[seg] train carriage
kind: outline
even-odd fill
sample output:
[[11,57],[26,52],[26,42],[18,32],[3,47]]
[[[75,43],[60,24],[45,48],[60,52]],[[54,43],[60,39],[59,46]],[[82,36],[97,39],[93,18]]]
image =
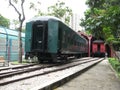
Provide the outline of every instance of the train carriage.
[[25,44],[25,48],[26,56],[25,54],[26,60],[29,57],[33,58],[31,57],[37,56],[39,61],[42,62],[46,59],[53,60],[57,60],[57,58],[67,58],[69,56],[76,56],[78,57],[82,55],[87,55],[87,44],[88,44],[86,39],[79,35],[66,25],[60,20],[58,18],[49,16],[40,16],[42,17],[35,18],[29,21],[26,25],[26,33]]
[[92,53],[93,57],[105,57],[106,49],[105,45],[103,40],[95,40],[94,42],[93,40],[92,47]]

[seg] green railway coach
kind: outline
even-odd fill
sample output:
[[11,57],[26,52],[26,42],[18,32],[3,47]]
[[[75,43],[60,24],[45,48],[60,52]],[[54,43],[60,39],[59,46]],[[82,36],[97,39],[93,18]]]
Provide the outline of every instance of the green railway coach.
[[54,61],[58,59],[59,58],[66,58],[70,56],[76,56],[78,57],[87,55],[88,51],[88,47],[87,49],[88,44],[87,40],[81,36],[79,35],[65,24],[59,19],[55,17],[49,16],[42,16],[40,17],[34,18],[30,20],[30,21],[26,23],[26,27],[25,42],[25,49],[26,55],[25,53],[25,58],[28,59],[28,57],[34,58],[33,57],[35,56],[39,58],[37,59],[41,62],[43,62],[45,60],[49,60],[50,62],[54,60]]

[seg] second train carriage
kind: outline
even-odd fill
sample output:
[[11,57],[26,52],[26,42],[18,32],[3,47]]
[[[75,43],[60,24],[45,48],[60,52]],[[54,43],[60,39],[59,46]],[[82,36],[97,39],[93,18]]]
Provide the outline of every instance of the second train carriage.
[[105,43],[103,40],[96,40],[92,42],[92,56],[95,57],[105,57],[106,49],[104,42]]
[[31,57],[37,56],[39,61],[42,62],[43,62],[43,60],[52,58],[52,60],[56,60],[58,58],[67,58],[69,56],[76,56],[78,57],[87,55],[88,51],[88,43],[86,39],[79,35],[74,31],[62,22],[62,21],[55,17],[47,16],[40,16],[42,17],[35,18],[26,23],[26,28],[25,45],[25,49],[26,55],[25,53],[26,60],[29,57],[33,58]]

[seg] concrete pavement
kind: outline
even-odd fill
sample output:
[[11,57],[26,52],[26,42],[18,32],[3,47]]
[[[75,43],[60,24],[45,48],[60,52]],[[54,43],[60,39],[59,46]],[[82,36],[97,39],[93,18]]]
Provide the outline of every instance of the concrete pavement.
[[120,90],[120,79],[116,76],[115,72],[111,69],[110,65],[107,59],[105,60],[104,60],[95,66],[90,69],[84,73],[73,79],[69,82],[60,87],[59,87],[54,90]]

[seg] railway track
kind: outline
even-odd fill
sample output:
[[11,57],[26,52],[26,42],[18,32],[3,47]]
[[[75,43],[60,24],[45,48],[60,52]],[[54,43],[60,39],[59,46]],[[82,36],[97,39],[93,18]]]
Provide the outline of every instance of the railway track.
[[6,78],[7,77],[11,77],[11,76],[25,73],[32,72],[33,71],[42,69],[47,67],[48,68],[53,66],[55,65],[41,65],[43,66],[35,65],[37,66],[32,67],[34,66],[31,67],[19,69],[9,71],[5,72],[1,72],[0,75],[0,79]]
[[[0,79],[3,78],[1,79],[8,77],[19,74],[30,72],[37,70],[44,69],[42,68],[47,68],[55,66],[59,66],[61,64],[57,63],[59,64],[49,64],[51,65],[45,64],[40,64],[42,65],[38,64],[34,64],[19,66],[6,68],[4,69],[0,69]],[[84,58],[80,59],[76,60],[78,59],[74,60],[71,60],[70,62],[62,63],[64,64],[72,62],[76,62],[86,60],[90,58]]]
[[10,72],[11,71],[3,72],[5,73],[1,72],[0,73],[0,86],[8,84],[19,81],[34,77],[43,75],[59,71],[69,68],[79,65],[86,63],[87,63],[98,60],[98,58],[93,58],[88,60],[88,58],[82,58],[84,59],[80,59],[74,60],[69,63],[64,64],[60,65],[56,64],[57,65],[42,65],[44,66],[32,65],[35,67],[28,68],[24,68],[20,70],[18,69],[15,70]]
[[19,69],[28,67],[36,65],[39,65],[37,64],[29,64],[27,65],[23,65],[11,67],[1,68],[0,71],[1,71],[12,70],[10,69],[14,70],[15,69]]

